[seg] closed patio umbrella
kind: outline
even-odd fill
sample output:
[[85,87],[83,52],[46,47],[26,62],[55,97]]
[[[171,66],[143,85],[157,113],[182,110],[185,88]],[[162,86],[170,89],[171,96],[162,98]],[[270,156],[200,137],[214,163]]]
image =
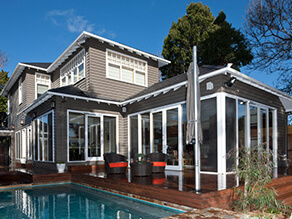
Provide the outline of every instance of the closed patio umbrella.
[[200,105],[200,93],[198,76],[199,74],[199,69],[197,65],[196,50],[196,46],[193,49],[194,59],[193,57],[194,62],[190,64],[188,71],[188,78],[187,101],[187,121],[186,144],[193,144],[194,148],[195,164],[195,187],[196,191],[201,191],[200,184],[200,144],[202,141],[202,132],[200,118],[200,112],[201,114]]

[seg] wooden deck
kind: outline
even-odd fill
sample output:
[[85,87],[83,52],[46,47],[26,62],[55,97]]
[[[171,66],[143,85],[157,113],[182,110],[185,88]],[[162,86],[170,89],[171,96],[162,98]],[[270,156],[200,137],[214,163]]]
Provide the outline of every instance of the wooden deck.
[[[118,193],[132,197],[134,197],[150,201],[165,205],[172,203],[176,205],[180,205],[195,208],[203,208],[214,207],[226,209],[231,209],[231,204],[234,197],[234,191],[232,187],[236,181],[234,176],[230,175],[227,176],[225,184],[228,188],[226,189],[218,191],[220,179],[220,176],[214,175],[201,175],[202,193],[198,195],[194,190],[194,174],[192,171],[168,173],[162,175],[160,174],[156,174],[151,177],[142,177],[130,178],[126,175],[118,175],[120,174],[106,176],[103,172],[95,173],[81,173],[77,171],[76,172],[59,174],[55,173],[38,174],[9,172],[9,174],[0,176],[0,186],[11,185],[18,183],[28,183],[32,185],[41,184],[45,184],[65,182],[71,182]],[[280,175],[280,178],[273,180],[270,186],[274,187],[279,195],[279,199],[284,201],[287,204],[292,205],[292,176],[286,176]]]

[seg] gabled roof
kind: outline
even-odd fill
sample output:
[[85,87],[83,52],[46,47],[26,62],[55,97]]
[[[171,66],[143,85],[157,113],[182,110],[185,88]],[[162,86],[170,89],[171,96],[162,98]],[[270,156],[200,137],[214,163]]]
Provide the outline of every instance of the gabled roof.
[[33,66],[37,68],[38,67],[46,69],[52,64],[51,62],[47,63],[49,62],[37,63],[29,63],[31,62],[25,63],[23,61],[23,65],[24,64]]
[[170,61],[155,55],[145,52],[117,42],[104,38],[85,31],[81,33],[67,49],[52,63],[19,63],[15,69],[1,93],[1,95],[7,95],[8,92],[14,84],[25,67],[33,68],[45,71],[45,72],[50,73],[57,69],[65,60],[77,50],[82,47],[82,45],[86,40],[88,38],[93,38],[103,43],[107,43],[113,47],[117,47],[123,50],[126,50],[132,53],[136,53],[137,55],[147,57],[145,58],[150,58],[158,62],[159,68],[170,63]]

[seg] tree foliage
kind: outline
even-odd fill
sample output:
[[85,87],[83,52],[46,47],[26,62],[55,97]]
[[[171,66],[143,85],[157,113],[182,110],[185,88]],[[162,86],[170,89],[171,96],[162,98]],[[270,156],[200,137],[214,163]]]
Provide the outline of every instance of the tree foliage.
[[290,73],[292,69],[292,0],[252,0],[246,13],[245,31],[251,41],[255,58],[251,65],[254,69],[265,70],[271,73],[277,71],[280,75],[279,79],[286,87],[286,92],[291,92],[291,85],[292,77]]
[[225,12],[221,11],[213,23],[220,27],[214,32],[209,34],[209,38],[204,41],[199,48],[200,51],[199,64],[216,65],[225,65],[228,63],[233,63],[232,67],[238,70],[243,66],[247,65],[252,61],[253,57],[251,53],[251,49],[244,36],[240,31],[232,27],[231,24],[226,21],[226,17]]
[[247,42],[243,34],[238,30],[231,27],[231,24],[226,21],[226,16],[223,11],[219,13],[218,17],[215,19],[211,12],[209,7],[200,3],[191,3],[187,8],[187,14],[178,19],[177,23],[173,22],[168,35],[165,39],[162,53],[163,57],[171,61],[171,64],[164,66],[161,70],[163,78],[168,78],[186,72],[193,58],[192,52],[193,46],[198,46],[198,61],[199,65],[207,64],[212,65],[223,65],[232,62],[238,68],[251,62],[252,58],[251,51]]
[[3,52],[0,50],[0,69],[4,67],[4,66],[7,62],[7,55]]
[[183,73],[187,71],[189,65],[192,61],[192,49],[194,45],[198,46],[202,42],[208,38],[209,34],[215,31],[218,27],[214,23],[214,17],[211,12],[209,7],[200,3],[191,3],[188,7],[187,5],[186,15],[178,19],[177,23],[173,22],[168,35],[164,41],[163,49],[162,53],[163,57],[171,61],[171,64],[166,66],[161,69],[163,78],[169,78],[175,75]]
[[[0,72],[0,93],[1,93],[3,89],[9,78],[8,76],[8,72],[6,72],[2,70]],[[1,96],[0,99],[0,112],[7,112],[7,98],[3,96]]]

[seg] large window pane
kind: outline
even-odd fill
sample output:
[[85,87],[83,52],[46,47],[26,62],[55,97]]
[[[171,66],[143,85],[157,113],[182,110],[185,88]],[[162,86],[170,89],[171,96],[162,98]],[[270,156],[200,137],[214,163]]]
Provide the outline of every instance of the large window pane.
[[273,150],[273,111],[271,110],[269,110],[269,149],[272,150]]
[[47,161],[48,159],[48,117],[47,115],[43,117],[43,142],[44,146],[43,144],[44,150],[43,148],[44,157],[44,161]]
[[21,158],[20,153],[21,155],[21,148],[20,135],[20,131],[18,131],[17,133],[16,131],[15,138],[15,156],[18,160],[19,159]]
[[178,165],[178,110],[177,108],[175,109],[167,110],[167,148],[168,160],[167,164],[170,165]]
[[136,159],[138,158],[138,116],[131,116],[130,119],[130,136],[131,144],[130,142],[131,152],[131,158]]
[[182,107],[182,113],[183,111],[182,120],[182,125],[183,147],[183,165],[194,165],[193,161],[194,159],[194,149],[193,145],[189,144],[187,146],[186,142],[186,138],[187,124],[187,113],[186,104],[183,104]]
[[83,63],[78,67],[79,75],[79,80],[85,77],[84,68],[84,63]]
[[203,142],[201,146],[201,170],[204,171],[208,171],[217,172],[217,115],[216,98],[213,98],[201,101],[201,120],[203,135]]
[[43,160],[43,118],[40,118],[39,120],[38,133],[39,135],[38,136],[39,152],[39,160]]
[[40,120],[35,120],[34,123],[34,159],[37,160],[38,160],[38,151],[39,153],[38,144],[38,121]]
[[39,97],[49,89],[49,86],[47,85],[37,84],[37,97]]
[[226,169],[227,171],[231,171],[234,170],[235,166],[234,167],[235,161],[235,156],[236,136],[236,100],[227,97],[226,100]]
[[72,161],[78,161],[85,160],[85,137],[84,139],[85,133],[85,122],[84,115],[79,113],[71,113],[70,111],[69,116],[69,160]]
[[238,101],[238,136],[239,148],[244,148],[246,145],[245,139],[246,135],[245,136],[246,128],[246,103],[243,101]]
[[88,156],[91,157],[100,157],[101,155],[101,139],[100,135],[101,131],[100,126],[100,118],[98,117],[88,117]]
[[142,142],[142,153],[147,154],[151,153],[150,152],[150,117],[149,113],[146,114],[142,114],[141,117],[142,122],[141,120]]
[[153,142],[153,152],[155,153],[159,152],[160,154],[162,151],[163,136],[162,123],[162,112],[157,112],[159,113],[153,113],[153,133],[154,137]]
[[145,85],[145,73],[137,71],[136,71],[135,75],[135,79],[137,84]]
[[49,115],[48,113],[48,161],[53,161],[53,117],[51,112]]
[[251,147],[252,149],[256,149],[258,145],[258,132],[257,123],[258,125],[257,118],[257,107],[251,106],[250,107],[250,129],[251,135],[250,133],[251,137]]
[[266,148],[267,142],[267,110],[263,109],[261,109],[260,112],[261,129],[261,142],[263,147]]
[[104,116],[104,153],[116,152],[116,119],[117,118],[113,117]]

